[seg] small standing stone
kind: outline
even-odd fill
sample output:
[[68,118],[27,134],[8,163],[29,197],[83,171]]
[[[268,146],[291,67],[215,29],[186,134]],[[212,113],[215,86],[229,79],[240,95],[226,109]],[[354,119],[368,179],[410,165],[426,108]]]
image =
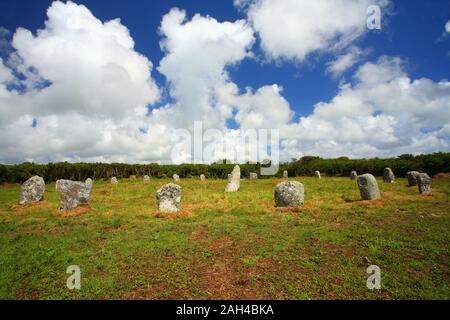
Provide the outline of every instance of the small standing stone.
[[230,174],[228,177],[228,183],[226,187],[225,192],[235,192],[239,190],[240,186],[240,167],[237,165],[236,165],[233,170],[230,177]]
[[176,174],[173,175],[173,180],[175,181],[179,181],[180,179],[178,175]]
[[321,179],[321,176],[320,171],[315,171],[315,176],[316,178]]
[[258,177],[257,173],[255,173],[251,172],[249,175],[249,179],[252,180],[257,180],[258,178]]
[[169,183],[164,185],[159,189],[157,190],[156,195],[157,202],[159,210],[163,212],[177,212],[180,210],[181,194],[181,187],[178,185],[173,183]]
[[19,200],[19,204],[24,205],[22,204],[37,202],[42,201],[44,197],[45,189],[45,183],[42,177],[37,176],[33,176],[22,184],[21,189]]
[[200,180],[203,181],[207,180],[206,179],[205,175],[203,174],[200,175]]
[[114,185],[119,183],[116,177],[112,177],[111,180],[111,184],[115,184]]
[[392,170],[393,169],[386,167],[383,171],[383,181],[387,183],[393,183],[395,179],[395,176]]
[[91,178],[87,178],[85,181],[85,184],[89,186],[90,186],[91,189],[93,185],[93,180]]
[[144,175],[143,180],[144,183],[149,183],[150,181],[150,177],[148,175]]
[[365,174],[357,176],[357,183],[360,191],[361,199],[364,200],[372,200],[380,198],[380,193],[377,182],[374,176],[370,174]]
[[356,171],[352,170],[354,171],[351,171],[350,175],[350,179],[352,180],[356,180],[357,176],[358,176]]
[[56,180],[56,190],[60,195],[60,210],[65,211],[69,211],[83,205],[89,205],[90,201],[90,197],[92,188],[92,184],[77,181],[65,180]]
[[430,183],[431,185],[431,179],[427,173],[419,173],[417,176],[417,183],[419,190],[420,193],[423,194],[430,194],[431,192],[431,188]]
[[304,188],[303,184],[297,181],[288,181],[282,182],[277,184],[275,188],[274,197],[276,207],[294,207],[299,206],[304,204]]
[[288,172],[289,171],[285,170],[283,172],[283,177],[284,179],[288,179]]
[[406,176],[408,181],[408,185],[411,186],[416,186],[417,184],[417,178],[420,173],[421,172],[415,171],[409,171],[411,172],[407,172]]

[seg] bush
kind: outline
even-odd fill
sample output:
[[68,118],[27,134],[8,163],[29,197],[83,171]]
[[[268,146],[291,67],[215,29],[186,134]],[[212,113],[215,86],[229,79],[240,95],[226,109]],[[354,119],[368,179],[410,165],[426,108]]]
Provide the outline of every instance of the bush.
[[[198,164],[164,165],[153,164],[91,163],[72,163],[64,162],[60,163],[36,164],[27,162],[22,164],[10,165],[0,165],[0,183],[21,183],[35,175],[42,176],[47,183],[61,179],[67,179],[83,181],[89,177],[95,180],[108,179],[114,176],[118,178],[127,178],[131,175],[142,176],[147,175],[158,178],[172,177],[175,172],[182,178],[191,177],[197,177],[201,174],[205,174],[209,178],[226,179],[228,174],[232,171],[234,164],[215,163],[210,165]],[[442,172],[450,172],[450,153],[434,153],[432,154],[415,156],[411,155],[402,155],[396,158],[352,159],[345,157],[334,159],[323,159],[319,157],[306,156],[290,163],[280,164],[277,176],[281,177],[284,170],[288,170],[289,177],[308,175],[312,176],[316,170],[329,176],[348,176],[353,169],[360,173],[370,173],[381,177],[384,167],[391,167],[396,176],[404,177],[408,171],[417,170],[433,175]],[[259,174],[261,166],[259,163],[253,164],[248,163],[240,165],[242,177],[248,178],[250,172],[255,172]]]

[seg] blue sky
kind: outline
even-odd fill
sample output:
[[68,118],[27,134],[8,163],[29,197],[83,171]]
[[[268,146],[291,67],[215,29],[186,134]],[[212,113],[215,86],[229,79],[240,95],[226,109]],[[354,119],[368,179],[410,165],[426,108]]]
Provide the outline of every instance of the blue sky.
[[[449,2],[445,0],[427,1],[391,1],[382,8],[382,30],[366,30],[338,51],[327,48],[320,50],[310,50],[305,58],[299,54],[280,56],[263,48],[262,41],[275,41],[269,38],[264,40],[263,29],[256,26],[259,12],[255,9],[252,21],[250,8],[266,1],[260,0],[249,1],[249,6],[241,8],[232,1],[146,1],[142,0],[116,1],[92,0],[86,1],[76,0],[76,4],[85,5],[95,18],[102,22],[120,18],[121,24],[127,28],[135,44],[134,50],[146,57],[153,65],[151,79],[159,89],[161,95],[156,99],[148,99],[151,110],[171,104],[176,105],[179,97],[170,92],[170,84],[177,82],[157,69],[162,59],[170,53],[160,49],[160,41],[166,36],[158,31],[163,17],[175,7],[187,12],[183,23],[189,23],[195,14],[215,19],[220,23],[227,21],[232,22],[242,19],[253,28],[254,42],[246,49],[253,57],[247,55],[224,65],[223,70],[228,74],[226,83],[231,82],[237,86],[239,94],[243,94],[247,86],[252,87],[254,92],[259,88],[276,84],[283,89],[279,95],[287,102],[293,115],[287,123],[302,126],[301,117],[310,117],[318,103],[329,103],[342,93],[342,85],[347,84],[354,89],[352,94],[356,92],[358,84],[367,80],[354,77],[363,65],[372,63],[376,65],[378,70],[389,67],[391,71],[396,68],[395,58],[401,59],[401,73],[413,82],[425,77],[440,89],[438,103],[444,94],[448,93],[448,87],[439,87],[440,82],[449,78],[449,34],[445,30],[445,23],[450,20]],[[36,30],[45,28],[46,12],[53,1],[0,1],[0,26],[12,32],[5,38],[10,41],[17,27],[28,29],[36,36]],[[349,152],[351,156],[388,156],[398,154],[411,147],[411,152],[416,153],[448,150],[448,136],[446,132],[436,135],[436,131],[444,129],[445,122],[425,120],[417,126],[417,132],[427,132],[431,128],[430,133],[435,135],[435,145],[428,149],[424,147],[427,143],[423,141],[415,148],[412,141],[407,142],[401,135],[406,131],[397,125],[392,124],[393,136],[387,138],[393,141],[389,152],[385,153],[382,146],[364,145],[365,152]],[[65,159],[66,154],[79,155],[69,159],[99,159],[107,161],[114,159],[146,162],[148,155],[141,159],[134,159],[112,152],[111,156],[103,157],[107,151],[87,152],[92,146],[86,145],[77,150],[71,150],[69,146],[60,150],[56,147],[45,152],[58,152],[54,160]],[[359,59],[334,77],[327,71],[332,61],[349,52],[352,47],[365,52]],[[17,162],[29,159],[39,161],[40,157],[47,159],[49,154],[40,155],[38,150],[32,154],[22,151],[11,157],[4,155],[0,159],[6,162]],[[294,155],[319,154],[320,145],[308,138],[303,149],[298,147],[289,152],[288,158]],[[412,121],[424,116],[419,114],[408,115],[395,113],[396,123],[408,117]],[[243,124],[232,117],[225,120],[229,129],[239,129]],[[39,128],[42,122],[39,118],[39,113],[30,114],[33,128]],[[152,125],[145,124],[137,129],[141,134],[153,134]],[[336,141],[343,148],[359,145],[356,141]],[[318,20],[337,12],[330,8],[325,8]],[[386,110],[380,112],[374,107],[376,115],[395,116]],[[0,56],[6,62],[11,51],[3,51]],[[422,100],[434,99],[433,93],[427,92],[428,96],[423,95]],[[380,62],[381,57],[388,57],[389,62]],[[335,156],[330,150],[322,156]],[[299,11],[295,19],[301,19],[303,13]],[[54,79],[40,79],[49,83]],[[46,73],[37,66],[37,72]],[[341,124],[334,129],[343,130]],[[233,112],[234,116],[239,111],[238,107]],[[49,116],[50,112],[44,112],[45,116]],[[449,106],[444,103],[441,109]],[[371,101],[374,105],[380,102]],[[414,92],[414,96],[422,94]],[[385,2],[381,0],[372,3]],[[339,14],[334,19],[340,19]],[[295,50],[300,48],[286,48]],[[149,158],[159,157],[154,155]]]

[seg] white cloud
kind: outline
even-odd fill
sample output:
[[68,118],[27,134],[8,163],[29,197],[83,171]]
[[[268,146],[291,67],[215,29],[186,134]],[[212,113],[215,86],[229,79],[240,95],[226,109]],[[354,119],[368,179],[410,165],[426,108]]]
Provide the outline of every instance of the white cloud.
[[312,154],[326,156],[334,156],[345,155],[357,157],[387,156],[404,153],[430,152],[449,149],[448,123],[450,123],[450,83],[446,80],[435,82],[426,78],[410,79],[403,69],[403,61],[398,58],[381,57],[377,62],[369,62],[360,67],[355,74],[355,85],[343,84],[338,93],[331,101],[316,104],[312,115],[300,118],[300,122],[283,128],[283,136],[288,139],[298,139],[296,147],[304,154]]
[[248,6],[248,1],[244,2],[240,1],[234,3],[239,7],[246,7],[248,19],[261,39],[261,46],[269,59],[291,59],[303,62],[311,53],[338,50],[346,47],[364,34],[367,30],[366,23],[367,15],[366,10],[371,5],[379,5],[383,10],[389,4],[389,0],[336,0],[332,1],[326,0],[252,0]]
[[450,33],[450,19],[445,25],[445,31],[448,33]]
[[367,50],[363,50],[355,46],[351,46],[346,53],[339,55],[332,61],[327,64],[327,72],[331,74],[335,78],[340,76],[347,70],[362,60],[362,59],[368,52]]
[[172,124],[181,127],[191,127],[195,120],[203,120],[206,126],[224,127],[226,118],[216,106],[215,88],[228,82],[228,75],[225,69],[227,66],[234,65],[250,55],[250,49],[254,41],[253,32],[243,19],[233,22],[220,22],[210,17],[204,17],[197,14],[190,21],[186,21],[186,12],[173,8],[162,20],[160,31],[163,36],[161,47],[166,54],[159,64],[158,71],[165,75],[170,84],[170,94],[177,102],[172,106],[173,112],[169,115],[172,119]]

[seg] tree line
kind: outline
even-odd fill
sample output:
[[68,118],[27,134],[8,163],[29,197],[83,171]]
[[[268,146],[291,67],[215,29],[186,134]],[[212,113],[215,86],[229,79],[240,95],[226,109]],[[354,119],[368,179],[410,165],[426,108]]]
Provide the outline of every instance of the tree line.
[[[235,164],[217,163],[208,165],[198,164],[164,165],[154,164],[92,163],[70,163],[66,162],[42,164],[26,162],[21,164],[7,165],[0,164],[0,183],[21,183],[35,175],[42,176],[47,183],[61,179],[66,179],[82,181],[88,178],[96,180],[109,179],[114,176],[120,179],[127,178],[133,175],[139,176],[148,175],[155,178],[167,178],[176,173],[182,178],[196,177],[203,173],[207,178],[215,178],[226,179]],[[408,171],[416,170],[427,173],[431,176],[441,172],[450,172],[450,153],[435,153],[425,155],[413,155],[407,154],[392,158],[352,159],[345,157],[333,159],[327,159],[311,156],[305,156],[299,159],[294,159],[290,162],[281,164],[276,176],[281,177],[284,170],[288,171],[290,177],[313,175],[315,170],[319,170],[323,175],[334,176],[348,176],[353,169],[360,173],[370,173],[381,177],[384,167],[390,167],[398,177],[404,177]],[[247,177],[251,171],[259,174],[262,165],[258,163],[240,164],[242,177]]]

